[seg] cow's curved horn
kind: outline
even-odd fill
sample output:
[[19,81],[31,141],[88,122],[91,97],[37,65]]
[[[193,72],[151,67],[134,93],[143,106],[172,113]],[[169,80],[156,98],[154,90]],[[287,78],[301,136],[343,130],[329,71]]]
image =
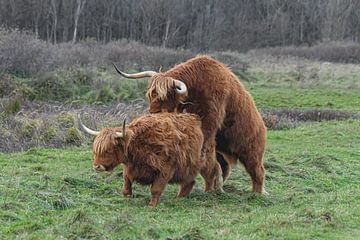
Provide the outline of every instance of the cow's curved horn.
[[125,136],[125,131],[126,117],[123,122],[122,132],[121,133],[117,132],[116,133],[117,137],[120,138],[124,138]]
[[100,134],[100,133],[99,131],[95,131],[88,128],[82,123],[81,119],[80,114],[78,114],[78,118],[81,126],[84,130],[85,131],[91,135],[92,135],[96,136]]
[[119,70],[115,64],[113,62],[113,65],[117,72],[122,76],[126,78],[134,79],[147,77],[151,77],[157,74],[157,72],[153,71],[145,71],[137,73],[131,74],[125,73]]
[[185,84],[186,83],[181,82],[183,81],[178,80],[174,80],[175,88],[176,93],[180,95],[184,95],[183,94],[187,93],[187,88]]

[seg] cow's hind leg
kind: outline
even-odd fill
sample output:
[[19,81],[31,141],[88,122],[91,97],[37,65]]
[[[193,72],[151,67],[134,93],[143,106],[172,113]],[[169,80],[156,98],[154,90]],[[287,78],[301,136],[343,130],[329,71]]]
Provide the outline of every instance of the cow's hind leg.
[[239,160],[243,163],[246,170],[249,174],[251,178],[252,182],[252,188],[254,192],[262,193],[263,194],[267,194],[265,190],[264,191],[265,173],[265,169],[263,164],[262,153],[260,156],[256,157],[250,155],[245,158],[243,157]]
[[183,183],[180,185],[180,189],[178,194],[177,197],[186,197],[190,194],[192,190],[194,185],[195,185],[195,180],[189,182]]
[[231,166],[232,165],[228,163],[223,156],[223,155],[218,152],[216,152],[216,157],[217,161],[221,167],[222,173],[223,182],[225,182],[229,176],[232,168]]

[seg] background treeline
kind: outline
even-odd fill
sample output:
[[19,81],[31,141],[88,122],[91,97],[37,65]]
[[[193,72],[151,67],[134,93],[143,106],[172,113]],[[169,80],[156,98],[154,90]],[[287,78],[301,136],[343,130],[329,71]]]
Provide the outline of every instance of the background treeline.
[[18,28],[22,30],[30,30],[39,38],[53,43],[75,41],[91,38],[105,43],[112,40],[125,38],[142,42],[149,45],[176,48],[189,48],[201,51],[210,50],[231,50],[244,51],[254,48],[294,45],[312,45],[322,41],[336,41],[343,40],[360,42],[360,1],[356,0],[221,0],[84,0],[0,0],[0,25],[6,28]]

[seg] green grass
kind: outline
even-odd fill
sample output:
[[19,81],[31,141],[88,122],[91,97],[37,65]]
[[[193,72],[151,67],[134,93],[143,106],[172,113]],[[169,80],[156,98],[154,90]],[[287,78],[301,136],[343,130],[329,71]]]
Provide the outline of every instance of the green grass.
[[7,239],[77,239],[81,238],[108,239],[271,239],[356,239],[360,232],[360,121],[351,120],[340,122],[306,123],[295,129],[280,131],[269,131],[266,158],[267,177],[266,188],[270,195],[266,197],[253,194],[250,190],[250,179],[241,166],[236,167],[225,185],[225,193],[204,193],[201,177],[189,199],[176,199],[177,186],[173,185],[168,187],[156,209],[146,207],[150,197],[149,188],[138,185],[134,185],[135,197],[131,199],[124,198],[121,194],[121,168],[117,169],[114,173],[101,175],[92,171],[92,156],[90,148],[82,149],[35,149],[27,152],[14,154],[0,154],[0,239]]
[[277,108],[290,108],[306,109],[313,108],[339,110],[360,112],[360,69],[359,65],[351,64],[332,64],[302,59],[287,57],[279,59],[267,56],[255,55],[255,57],[248,56],[248,60],[250,65],[244,77],[240,76],[242,81],[253,96],[258,107],[262,109]]
[[258,108],[262,109],[281,108],[293,108],[306,109],[311,108],[328,109],[350,111],[360,112],[360,89],[332,89],[327,88],[323,89],[317,88],[302,88],[285,86],[269,87],[261,85],[246,85],[246,87],[252,95]]

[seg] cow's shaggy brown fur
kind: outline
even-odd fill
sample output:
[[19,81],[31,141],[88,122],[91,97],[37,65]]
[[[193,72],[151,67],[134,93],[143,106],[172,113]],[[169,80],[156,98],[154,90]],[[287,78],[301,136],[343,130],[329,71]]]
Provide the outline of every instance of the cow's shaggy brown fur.
[[[181,112],[183,111],[198,114],[202,120],[202,129],[205,140],[203,150],[203,155],[208,158],[208,162],[214,163],[215,155],[215,138],[216,140],[216,150],[221,153],[218,160],[222,167],[224,180],[228,177],[230,169],[229,164],[234,164],[238,158],[252,178],[253,191],[257,192],[264,193],[264,186],[265,170],[263,164],[263,157],[266,141],[266,128],[251,96],[245,89],[243,85],[231,70],[219,62],[207,56],[198,56],[174,67],[166,72],[157,74],[150,79],[149,88],[147,94],[150,104],[150,113],[165,112]],[[174,79],[179,80],[186,84],[188,91],[188,95],[179,95],[174,91],[173,84]],[[218,166],[213,164],[214,168],[206,169],[219,176]],[[206,189],[212,189],[211,182]],[[207,175],[206,172],[202,172],[202,176]]]
[[93,150],[95,157],[93,165],[95,170],[111,170],[121,163],[124,165],[123,184],[123,194],[126,196],[132,195],[132,183],[135,181],[145,185],[151,185],[151,197],[150,206],[156,206],[162,193],[165,188],[167,183],[176,183],[180,185],[178,197],[184,197],[189,195],[195,183],[195,178],[199,171],[203,168],[204,162],[200,157],[203,140],[203,135],[201,129],[201,122],[198,116],[191,114],[180,114],[162,113],[160,114],[152,114],[143,116],[135,120],[126,127],[125,133],[125,137],[119,138],[116,133],[123,131],[119,128],[112,129],[110,128],[103,129],[94,141]]

